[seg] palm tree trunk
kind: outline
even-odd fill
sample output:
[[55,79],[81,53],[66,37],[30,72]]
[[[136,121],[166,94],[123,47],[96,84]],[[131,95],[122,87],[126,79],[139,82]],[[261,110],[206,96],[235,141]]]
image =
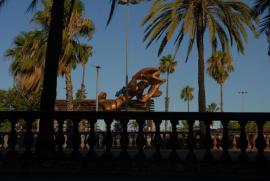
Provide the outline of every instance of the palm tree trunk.
[[190,110],[189,99],[187,103],[188,105],[188,112],[190,112]]
[[46,57],[44,75],[44,81],[41,98],[41,103],[40,107],[41,111],[54,111],[56,95],[57,82],[57,78],[58,62],[60,57],[62,46],[62,34],[63,24],[64,4],[64,0],[54,0],[53,2],[51,16],[50,28],[48,38],[48,44],[47,46]]
[[220,84],[220,107],[222,113],[223,111],[223,86],[224,85]]
[[169,110],[169,74],[167,71],[167,75],[166,90],[165,105],[165,112],[168,112]]
[[83,64],[83,73],[81,87],[81,98],[84,98],[85,96],[85,67],[86,69],[85,64]]
[[85,64],[81,65],[83,66],[83,70],[82,81],[81,85],[85,85],[85,67],[86,69]]
[[[55,105],[56,94],[57,82],[57,78],[58,62],[60,57],[62,46],[62,32],[63,26],[64,4],[64,0],[53,0],[51,14],[50,31],[49,29],[48,41],[47,45],[45,66],[44,73],[44,80],[41,98],[40,111],[54,111]],[[39,136],[37,141],[36,148],[37,153],[41,156],[47,157],[52,155],[54,151],[53,140],[53,120],[48,117],[42,117],[40,121],[40,127]]]
[[[167,76],[166,89],[165,105],[165,112],[168,112],[169,110],[169,95],[168,90],[169,92],[168,88],[169,90],[169,72],[167,72]],[[168,120],[165,120],[165,131],[167,131],[168,124]]]
[[68,111],[73,111],[73,89],[72,84],[71,71],[69,67],[65,73],[66,93],[67,110]]
[[[206,108],[205,85],[204,87],[204,68],[205,70],[204,63],[204,42],[203,37],[204,33],[203,26],[203,21],[202,17],[199,17],[198,23],[197,36],[197,40],[198,58],[198,77],[199,93],[198,100],[199,112],[205,112]],[[204,123],[200,121],[200,129],[201,139],[202,143],[204,143],[206,132],[206,127]]]
[[205,95],[204,74],[205,65],[204,67],[204,54],[203,37],[203,32],[202,30],[198,30],[197,35],[197,39],[198,57],[199,55],[198,64],[198,76],[199,94],[198,100],[199,108],[199,112],[205,112],[206,108],[206,99]]

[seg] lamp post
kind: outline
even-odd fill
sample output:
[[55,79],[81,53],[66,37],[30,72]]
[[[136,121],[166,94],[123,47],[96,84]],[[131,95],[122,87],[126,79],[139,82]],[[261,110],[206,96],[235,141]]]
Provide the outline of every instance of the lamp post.
[[126,86],[125,97],[126,101],[125,102],[125,110],[128,111],[128,46],[129,38],[128,40],[129,34],[129,4],[134,4],[132,5],[138,4],[144,1],[145,0],[118,0],[118,4],[126,5],[125,23],[125,88]]
[[96,67],[95,65],[96,71],[96,112],[100,111],[99,110],[98,99],[99,85],[99,71],[101,67],[97,65]]
[[244,95],[248,94],[248,92],[246,91],[238,91],[238,94],[241,95],[241,108],[243,113],[245,110],[244,99]]
[[126,86],[125,97],[126,100],[125,105],[125,110],[128,111],[128,39],[129,33],[128,35],[129,31],[128,33],[129,27],[129,0],[128,0],[126,5],[127,7],[126,6],[126,11],[125,26],[126,26],[125,29],[125,88]]

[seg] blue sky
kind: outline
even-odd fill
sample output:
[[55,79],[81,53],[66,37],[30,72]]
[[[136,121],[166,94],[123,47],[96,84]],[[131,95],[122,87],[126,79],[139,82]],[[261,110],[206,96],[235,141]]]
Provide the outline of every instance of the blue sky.
[[[86,8],[86,14],[95,24],[96,28],[93,39],[89,42],[94,48],[93,56],[89,60],[87,67],[86,81],[87,95],[89,99],[95,98],[95,86],[96,72],[92,65],[100,65],[102,68],[100,74],[100,91],[104,91],[108,93],[108,98],[114,98],[115,92],[119,90],[124,84],[124,78],[125,66],[124,62],[125,54],[125,33],[124,24],[126,8],[119,6],[116,10],[114,17],[109,27],[106,28],[106,22],[110,6],[109,1],[93,0],[89,1],[84,0]],[[241,103],[241,97],[237,92],[241,90],[249,91],[244,99],[245,107],[245,111],[258,112],[270,112],[270,83],[269,79],[270,75],[270,60],[267,54],[267,44],[266,37],[263,35],[257,39],[249,32],[249,41],[244,55],[238,54],[234,46],[232,53],[235,63],[235,70],[226,82],[224,86],[224,110],[230,112],[237,112],[242,110]],[[28,31],[36,27],[29,23],[33,13],[26,13],[27,6],[31,0],[25,0],[23,1],[9,1],[0,12],[0,20],[1,24],[0,35],[0,89],[7,89],[13,86],[13,79],[9,73],[9,66],[11,61],[4,57],[5,50],[11,47],[14,39],[16,35],[23,31]],[[142,5],[133,6],[129,8],[130,22],[129,35],[129,78],[142,68],[150,66],[158,66],[160,57],[157,57],[158,43],[153,44],[150,48],[146,49],[146,43],[142,42],[144,28],[140,26],[141,21],[146,14],[151,4],[152,3],[145,3]],[[173,111],[175,106],[176,111],[187,111],[186,103],[179,99],[180,90],[187,85],[189,85],[195,88],[194,94],[195,98],[191,103],[191,111],[198,111],[197,98],[198,89],[197,86],[197,53],[195,45],[187,64],[185,60],[187,41],[185,40],[177,56],[178,64],[174,74],[170,75],[170,110]],[[206,74],[205,88],[206,87],[207,104],[214,102],[219,103],[219,86]],[[80,87],[82,73],[82,69],[79,65],[76,70],[72,72],[74,92]],[[57,97],[60,99],[65,99],[65,86],[63,77],[58,79]],[[165,84],[161,88],[164,94],[160,97],[155,99],[156,111],[164,111],[164,106]],[[205,50],[205,60],[209,57],[211,52],[209,44],[206,37]],[[173,53],[174,49],[171,43],[166,48],[164,54]]]

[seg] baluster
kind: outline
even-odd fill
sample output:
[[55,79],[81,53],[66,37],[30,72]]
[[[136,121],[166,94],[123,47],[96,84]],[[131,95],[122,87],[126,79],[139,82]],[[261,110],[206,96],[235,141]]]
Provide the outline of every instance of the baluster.
[[255,139],[256,141],[255,137],[256,137],[254,133],[250,133],[249,136],[248,140],[249,138],[249,151],[254,151],[255,148],[256,150],[255,145]]
[[213,122],[208,120],[204,122],[206,127],[205,143],[205,146],[206,152],[203,159],[205,161],[211,161],[213,160],[213,156],[211,152],[211,150],[213,146],[213,144],[211,134],[210,126],[212,123]]
[[117,133],[113,133],[112,136],[112,148],[118,148],[117,137],[118,137]]
[[248,147],[248,142],[246,133],[245,129],[247,122],[248,121],[242,120],[240,122],[239,120],[240,130],[240,136],[239,145],[241,152],[239,156],[239,160],[242,162],[244,162],[248,161],[248,157],[246,153],[246,151]]
[[194,153],[195,140],[194,139],[193,126],[195,122],[195,120],[187,120],[188,126],[189,127],[187,144],[188,149],[188,153],[186,159],[188,161],[193,162],[197,161],[196,155]]
[[222,136],[220,132],[217,136],[217,147],[218,151],[221,151],[222,150],[221,143]]
[[253,147],[251,148],[253,148],[252,151],[256,151],[256,145],[257,135],[254,134],[252,142]]
[[178,120],[170,120],[172,127],[172,133],[170,135],[170,141],[172,150],[170,154],[170,157],[171,161],[175,162],[178,161],[179,161],[179,157],[176,150],[177,150],[178,140],[177,136],[176,127],[178,123]]
[[[100,148],[102,143],[103,142],[100,142],[101,133],[100,132],[96,132],[95,137],[96,135],[96,146],[95,144],[96,148]],[[89,144],[89,143],[88,142],[88,144]],[[89,146],[90,148],[90,145]]]
[[217,134],[214,134],[213,137],[213,146],[212,150],[215,151],[219,150],[218,149],[218,140],[217,136],[218,138]]
[[37,156],[43,159],[52,158],[55,156],[55,149],[54,130],[54,118],[52,113],[47,113],[43,112],[40,118],[39,125],[39,130],[36,145],[36,152]]
[[269,140],[270,142],[269,138],[269,135],[266,135],[266,150],[269,150],[270,149],[269,145],[270,147],[269,143],[270,145]]
[[160,133],[160,125],[162,121],[163,120],[155,119],[154,122],[156,128],[155,135],[153,140],[153,144],[155,148],[155,151],[153,155],[153,159],[159,161],[157,160],[161,160],[162,158],[162,156],[160,152],[160,148],[162,144],[162,141]]
[[72,136],[73,132],[71,127],[72,125],[72,120],[68,119],[66,120],[65,121],[63,125],[64,130],[66,134],[66,149],[68,149],[72,148]]
[[247,136],[248,143],[248,147],[247,150],[250,151],[252,150],[253,144],[252,145],[253,136],[251,135],[254,135],[249,133]]
[[127,130],[127,125],[129,120],[127,119],[123,119],[125,120],[121,120],[122,127],[122,131],[123,131],[121,135],[120,143],[121,147],[120,158],[121,159],[125,160],[129,158],[129,156],[127,150],[129,142],[129,136]]
[[121,133],[117,133],[114,138],[115,138],[116,142],[115,148],[120,149],[121,149]]
[[59,119],[58,122],[58,132],[56,134],[56,138],[55,142],[56,140],[57,149],[56,154],[57,158],[63,158],[64,156],[63,145],[64,147],[65,141],[65,137],[63,131],[63,127],[64,121],[63,119]]
[[134,149],[136,149],[136,134],[134,132],[132,135],[131,147]]
[[90,148],[89,152],[87,154],[87,158],[92,159],[90,160],[95,160],[97,157],[95,150],[95,147],[97,143],[96,135],[95,130],[95,125],[97,122],[97,120],[89,120],[90,129],[90,133],[87,141]]
[[[0,133],[0,146],[1,144],[0,149],[0,159],[3,158],[3,152],[1,152],[5,149],[4,144],[5,143],[4,138],[4,134],[2,133]],[[0,120],[0,124],[2,122],[1,118]]]
[[113,142],[112,138],[111,129],[111,125],[113,121],[112,119],[105,119],[106,129],[106,133],[104,138],[103,143],[105,147],[105,151],[103,155],[103,159],[111,159],[112,157],[111,146],[112,148],[112,140]]
[[225,162],[227,162],[231,161],[231,158],[229,154],[230,141],[229,137],[228,130],[229,121],[227,120],[221,120],[221,122],[223,126],[223,135],[221,140],[221,144],[223,151],[223,152],[221,156],[221,160]]
[[90,131],[88,131],[84,133],[85,137],[84,141],[84,145],[83,149],[89,149],[88,140],[89,137],[88,132]]
[[81,149],[85,149],[86,145],[85,144],[86,136],[87,136],[84,132],[80,132],[79,130],[80,136],[80,140],[81,140],[79,148]]
[[72,135],[71,135],[72,137],[71,138],[73,150],[71,157],[75,159],[77,158],[81,158],[81,154],[79,150],[81,142],[81,137],[79,132],[78,127],[80,120],[80,119],[76,120],[73,120]]
[[137,138],[136,143],[138,150],[138,154],[137,152],[136,158],[137,158],[141,160],[145,159],[145,154],[143,150],[143,149],[145,145],[145,141],[144,134],[143,130],[145,122],[144,120],[137,120],[138,128],[138,134]]
[[266,158],[264,154],[264,149],[266,148],[266,144],[265,139],[263,133],[263,127],[265,123],[265,121],[256,121],[257,126],[258,130],[257,137],[255,144],[257,149],[257,161],[262,162],[266,161]]
[[16,126],[17,120],[13,118],[10,120],[11,124],[11,130],[8,137],[8,141],[9,151],[7,153],[7,157],[10,158],[16,158],[17,156],[16,148],[17,140]]
[[28,118],[24,121],[26,121],[26,132],[24,136],[25,152],[23,153],[23,157],[27,158],[31,158],[32,156],[31,145],[32,147],[33,141],[32,126],[33,120],[32,118]]
[[4,143],[5,144],[3,144],[5,149],[8,150],[9,144],[8,146],[9,133],[5,133],[3,136],[4,141],[3,139]]
[[0,133],[0,141],[1,149],[4,149],[4,142],[5,144],[4,139],[4,134],[2,133]]
[[232,138],[232,151],[237,151],[237,140],[236,135],[237,134],[233,133]]

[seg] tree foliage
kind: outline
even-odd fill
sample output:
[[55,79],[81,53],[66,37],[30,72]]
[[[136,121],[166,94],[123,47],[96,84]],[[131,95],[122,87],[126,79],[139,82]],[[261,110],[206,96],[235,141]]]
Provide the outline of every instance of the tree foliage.
[[[222,50],[228,52],[230,43],[232,46],[234,41],[239,52],[243,53],[244,49],[244,41],[246,44],[248,37],[247,38],[246,26],[256,35],[257,35],[256,29],[254,25],[256,18],[252,16],[255,12],[248,5],[238,0],[234,1],[196,0],[175,0],[171,1],[157,0],[153,2],[153,3],[148,14],[143,20],[142,25],[148,24],[145,32],[145,36],[144,40],[148,40],[147,47],[151,45],[154,40],[161,40],[161,42],[158,53],[160,55],[167,44],[174,36],[172,35],[176,33],[175,39],[176,51],[178,51],[184,37],[185,36],[190,35],[189,44],[186,61],[187,60],[193,46],[195,40],[198,35],[198,29],[202,28],[204,34],[207,29],[208,31],[213,51],[215,51],[219,42],[221,44]],[[199,27],[199,21],[202,21],[202,27]]]
[[172,74],[175,70],[175,68],[177,65],[177,63],[175,59],[172,55],[168,54],[170,55],[163,56],[160,60],[159,67],[159,69],[161,72],[162,73]]
[[[248,123],[247,123],[245,128],[247,132],[257,132],[257,125],[255,121],[248,121]],[[239,121],[231,121],[228,127],[230,129],[228,130],[234,131],[232,130],[238,131],[240,130],[240,126],[238,122]],[[269,130],[270,128],[270,123],[269,121],[265,123],[264,128],[265,130]]]
[[246,4],[240,1],[208,0],[175,0],[169,1],[161,0],[152,1],[153,3],[147,15],[141,25],[146,26],[144,40],[147,41],[147,48],[156,40],[160,40],[160,43],[158,51],[158,55],[160,55],[170,40],[174,38],[175,48],[175,54],[177,53],[185,36],[189,36],[188,40],[189,40],[187,51],[186,60],[187,61],[193,47],[195,40],[197,41],[198,59],[198,75],[199,93],[198,95],[199,109],[200,113],[205,111],[206,103],[204,80],[204,36],[208,30],[208,32],[213,52],[215,52],[219,44],[223,51],[227,52],[231,51],[229,47],[235,43],[237,48],[240,53],[244,53],[244,45],[248,40],[248,35],[246,29],[249,28],[256,36],[255,19],[253,9]]
[[39,110],[39,106],[40,102],[41,91],[39,91],[35,93],[30,93],[21,89],[17,87],[15,87],[6,91],[2,90],[0,90],[0,107],[2,107],[1,110],[12,111],[26,111],[33,110],[31,111]]
[[256,16],[261,15],[261,18],[259,26],[260,26],[260,31],[261,33],[265,33],[267,37],[268,43],[269,45],[268,54],[270,57],[270,1],[268,0],[256,0],[255,3],[254,7],[255,13]]
[[[6,56],[11,57],[13,61],[10,68],[10,71],[14,77],[20,88],[32,92],[39,90],[43,85],[43,80],[45,68],[45,64],[47,45],[47,40],[49,36],[50,24],[51,19],[52,1],[50,0],[43,0],[42,3],[43,8],[34,15],[32,22],[38,27],[29,32],[25,32],[16,37],[13,47],[6,52]],[[73,1],[65,1],[64,8],[64,23],[62,45],[62,49],[58,63],[58,74],[66,77],[66,88],[67,110],[72,111],[73,109],[73,90],[71,74],[71,70],[77,68],[75,67],[79,64],[85,65],[92,53],[92,47],[86,43],[82,43],[81,40],[90,40],[92,37],[94,29],[94,25],[88,18],[84,16],[84,4],[80,1],[76,1],[72,5]],[[72,7],[72,13],[70,14],[71,5]]]
[[190,87],[191,86],[188,86],[184,87],[181,91],[180,98],[186,102],[187,102],[188,109],[188,113],[190,109],[189,107],[190,101],[192,101],[194,97],[193,94],[194,88]]
[[233,62],[233,60],[230,54],[222,51],[217,51],[219,52],[214,52],[212,56],[207,60],[207,71],[210,76],[219,84],[224,84],[230,73],[234,71]]
[[125,5],[131,5],[129,4],[135,5],[141,3],[145,1],[150,1],[148,0],[110,0],[111,2],[111,6],[109,16],[107,21],[107,25],[109,25],[110,21],[111,22],[113,15],[115,11],[115,9],[118,4]]
[[218,112],[220,109],[216,103],[213,102],[211,103],[207,106],[207,112]]
[[222,113],[223,111],[223,86],[225,82],[229,76],[232,71],[234,71],[233,62],[233,60],[230,54],[226,52],[220,51],[216,52],[214,52],[212,56],[207,60],[207,71],[210,76],[220,85],[220,109]]
[[189,86],[184,87],[181,91],[180,98],[184,100],[185,102],[190,101],[192,101],[194,97],[193,94],[194,88]]

